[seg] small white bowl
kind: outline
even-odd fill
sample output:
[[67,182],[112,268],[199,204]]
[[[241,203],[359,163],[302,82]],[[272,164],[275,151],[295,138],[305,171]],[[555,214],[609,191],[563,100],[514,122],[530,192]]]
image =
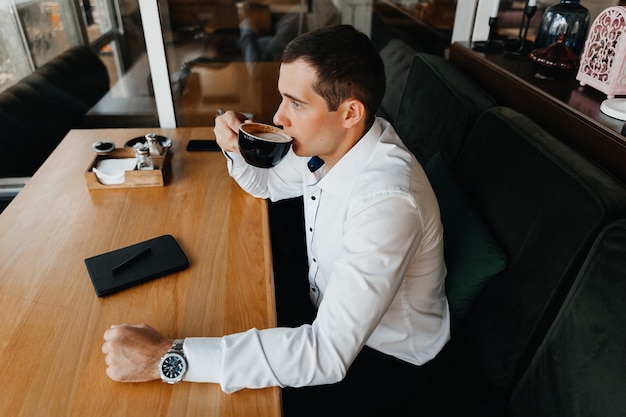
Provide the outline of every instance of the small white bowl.
[[93,143],[92,148],[96,153],[101,154],[106,154],[111,152],[115,149],[115,145],[113,142],[109,141],[98,141],[98,142]]

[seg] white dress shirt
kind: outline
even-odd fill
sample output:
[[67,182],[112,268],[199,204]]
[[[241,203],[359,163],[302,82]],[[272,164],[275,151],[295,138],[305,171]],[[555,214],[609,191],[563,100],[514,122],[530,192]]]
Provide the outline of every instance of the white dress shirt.
[[228,154],[229,174],[248,192],[254,196],[276,200],[303,195],[309,269],[310,298],[319,309],[314,324],[291,328],[255,329],[222,337],[187,338],[183,346],[190,366],[184,380],[219,383],[225,392],[271,386],[303,386],[334,383],[343,379],[348,368],[364,345],[416,365],[424,364],[435,356],[450,337],[448,306],[444,290],[445,267],[443,261],[442,227],[436,197],[421,166],[403,144],[389,123],[379,117],[366,135],[326,173],[323,168],[311,174],[306,164],[310,158],[298,157],[290,151],[276,168],[260,169],[247,165],[239,154]]

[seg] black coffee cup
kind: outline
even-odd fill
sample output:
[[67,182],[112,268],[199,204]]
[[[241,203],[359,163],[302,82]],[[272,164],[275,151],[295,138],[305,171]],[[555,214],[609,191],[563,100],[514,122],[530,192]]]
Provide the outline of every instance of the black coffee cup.
[[281,129],[273,126],[259,123],[245,123],[240,126],[238,136],[238,141],[240,152],[244,159],[251,165],[262,168],[269,168],[277,165],[280,161],[287,153],[291,145],[292,138]]

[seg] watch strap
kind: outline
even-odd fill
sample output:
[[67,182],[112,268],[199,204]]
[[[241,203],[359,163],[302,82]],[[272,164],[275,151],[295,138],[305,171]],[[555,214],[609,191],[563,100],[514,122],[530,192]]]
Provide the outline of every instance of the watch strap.
[[173,343],[168,353],[172,352],[173,353],[178,353],[185,357],[183,348],[184,340],[186,339],[176,339]]

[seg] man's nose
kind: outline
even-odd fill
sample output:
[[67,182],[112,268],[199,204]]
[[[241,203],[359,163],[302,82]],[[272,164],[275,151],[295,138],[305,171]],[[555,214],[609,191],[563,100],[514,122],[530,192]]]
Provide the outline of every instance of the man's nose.
[[285,118],[283,117],[282,110],[283,103],[281,101],[281,103],[278,108],[273,117],[273,123],[277,126],[285,127]]

